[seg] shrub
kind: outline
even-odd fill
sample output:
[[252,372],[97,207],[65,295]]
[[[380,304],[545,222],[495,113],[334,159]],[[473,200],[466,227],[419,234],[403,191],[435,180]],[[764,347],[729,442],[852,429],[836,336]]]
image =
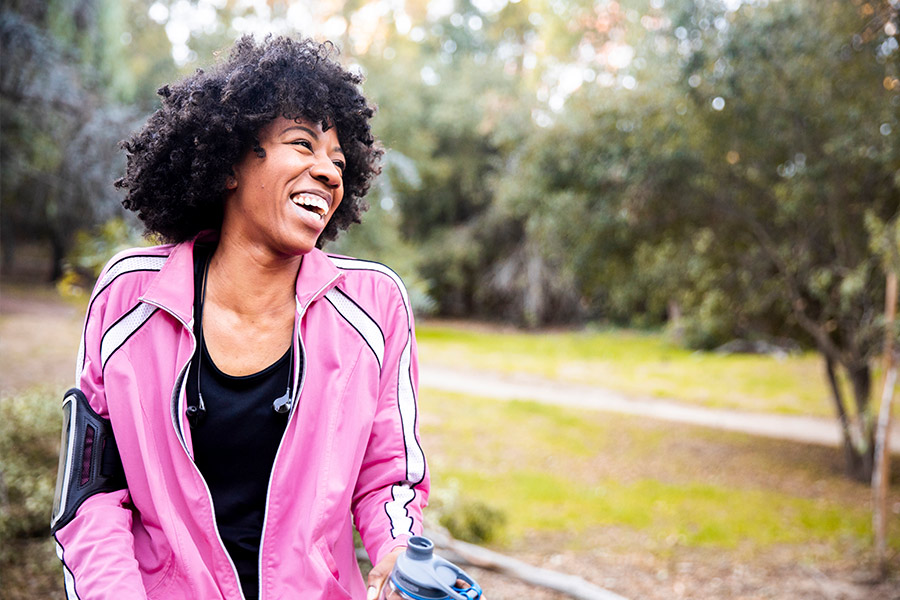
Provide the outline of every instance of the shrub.
[[449,531],[454,538],[473,543],[485,543],[498,538],[506,523],[506,515],[501,511],[483,502],[461,497],[458,490],[458,486],[451,483],[443,488],[440,494],[433,495],[429,508],[430,515],[437,517],[438,522]]
[[54,492],[61,426],[60,393],[44,388],[36,388],[32,391],[17,395],[0,398],[0,538],[8,539],[49,536],[49,522]]

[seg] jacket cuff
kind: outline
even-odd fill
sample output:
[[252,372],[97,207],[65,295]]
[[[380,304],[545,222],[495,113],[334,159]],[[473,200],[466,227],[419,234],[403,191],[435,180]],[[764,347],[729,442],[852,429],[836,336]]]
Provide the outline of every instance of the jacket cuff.
[[408,544],[408,540],[412,536],[404,535],[396,538],[386,540],[378,549],[374,558],[373,565],[379,562],[388,554],[397,548],[401,547],[405,548]]

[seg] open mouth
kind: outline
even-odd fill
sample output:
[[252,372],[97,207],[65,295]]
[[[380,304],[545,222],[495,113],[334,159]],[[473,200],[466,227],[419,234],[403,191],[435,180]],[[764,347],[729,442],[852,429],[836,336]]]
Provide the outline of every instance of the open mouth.
[[320,219],[325,217],[328,211],[329,206],[326,200],[317,195],[301,193],[290,196],[291,201],[296,205],[319,216]]

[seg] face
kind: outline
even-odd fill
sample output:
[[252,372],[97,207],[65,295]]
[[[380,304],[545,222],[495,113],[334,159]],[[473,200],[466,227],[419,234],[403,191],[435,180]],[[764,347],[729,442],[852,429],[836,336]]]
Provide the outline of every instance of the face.
[[259,248],[280,256],[295,256],[305,254],[311,250],[343,198],[343,171],[345,160],[334,126],[323,131],[322,126],[303,119],[291,120],[279,117],[262,129],[258,136],[260,145],[265,151],[265,157],[260,158],[251,150],[233,167],[234,175],[227,183],[228,193],[222,230],[222,240],[235,236]]

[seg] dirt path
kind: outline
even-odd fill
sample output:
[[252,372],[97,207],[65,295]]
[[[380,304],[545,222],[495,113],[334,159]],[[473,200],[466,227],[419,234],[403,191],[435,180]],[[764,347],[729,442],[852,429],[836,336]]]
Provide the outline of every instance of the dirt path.
[[[522,376],[503,376],[495,372],[463,370],[435,365],[420,365],[420,387],[507,400],[520,399],[578,408],[605,411],[716,428],[793,441],[839,447],[841,443],[841,432],[836,419],[746,412],[708,408],[683,404],[673,400],[633,397],[615,391],[589,386]],[[900,454],[900,429],[893,423],[891,441],[892,454]]]
[[79,345],[83,318],[82,309],[45,294],[24,296],[4,289],[0,297],[0,386],[2,393],[14,393],[40,384],[51,388],[74,384],[74,367]]

